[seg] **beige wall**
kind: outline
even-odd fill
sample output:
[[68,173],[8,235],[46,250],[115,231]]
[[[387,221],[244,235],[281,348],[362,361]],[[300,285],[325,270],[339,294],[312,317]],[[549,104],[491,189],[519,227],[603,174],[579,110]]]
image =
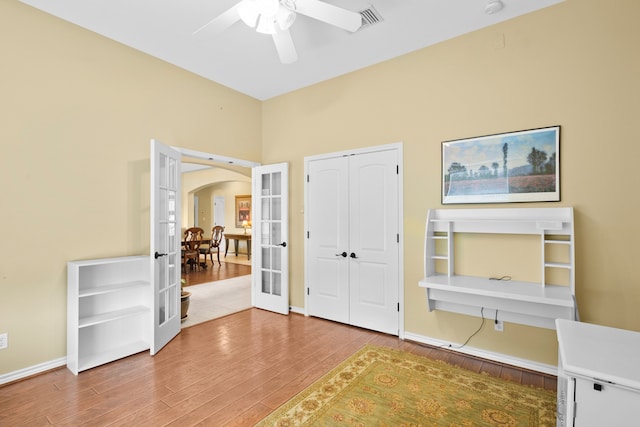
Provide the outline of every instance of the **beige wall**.
[[242,233],[245,229],[236,227],[235,216],[235,197],[238,195],[251,195],[251,183],[234,181],[226,182],[216,183],[206,187],[196,193],[199,197],[200,211],[199,226],[207,230],[207,235],[213,226],[211,222],[213,214],[212,209],[212,202],[215,197],[223,197],[225,205],[224,216],[224,223],[219,224],[224,226],[227,233]]
[[[0,332],[9,332],[9,349],[0,351],[0,374],[65,356],[66,266],[67,260],[144,253],[148,251],[148,141],[152,136],[170,144],[265,163],[290,162],[291,305],[303,306],[303,251],[303,202],[303,156],[404,141],[405,320],[407,332],[461,342],[478,326],[478,319],[444,313],[427,313],[424,291],[419,287],[426,209],[440,206],[440,143],[445,140],[560,124],[562,202],[542,205],[576,207],[577,271],[577,298],[583,320],[640,331],[640,279],[633,265],[640,258],[636,161],[640,156],[640,129],[635,122],[640,112],[640,65],[638,53],[640,2],[624,0],[612,4],[595,0],[568,0],[561,4],[326,82],[261,103],[13,1],[0,3],[0,49],[3,53],[0,112],[0,198],[4,201],[0,226]],[[508,324],[501,335],[488,327],[471,341],[472,346],[551,364],[556,362],[555,332]],[[505,48],[494,48],[496,37],[504,36]]]
[[205,230],[205,236],[209,237],[213,225],[212,220],[213,215],[212,208],[212,201],[214,197],[225,197],[224,224],[216,223],[225,226],[225,231],[229,233],[239,233],[245,230],[241,228],[236,228],[235,217],[235,195],[251,195],[251,168],[240,168],[241,172],[216,168],[182,174],[182,207],[182,229],[194,224],[194,196],[199,196],[199,226]]
[[63,357],[66,353],[66,262],[70,260],[149,253],[149,140],[154,137],[165,143],[247,160],[260,161],[261,102],[238,93],[12,0],[0,2],[1,53],[0,82],[0,211],[0,331],[9,333],[9,348],[0,352],[0,375]]
[[[640,277],[634,267],[640,256],[640,239],[637,161],[640,156],[640,128],[635,122],[640,114],[640,57],[638,53],[640,2],[628,0],[609,3],[592,0],[568,0],[564,3],[311,87],[267,101],[263,108],[263,163],[291,161],[291,248],[303,246],[303,156],[404,141],[404,183],[405,323],[408,332],[461,343],[478,327],[479,319],[441,312],[427,313],[425,291],[416,285],[422,274],[424,223],[427,208],[440,207],[440,143],[446,140],[561,124],[561,202],[526,206],[574,206],[576,215],[577,299],[581,316],[585,321],[640,331]],[[553,365],[557,361],[555,332],[510,324],[499,334],[488,321],[481,333],[472,339],[471,346]],[[303,306],[303,252],[291,250],[291,304]],[[495,48],[495,39],[504,36],[505,48]]]

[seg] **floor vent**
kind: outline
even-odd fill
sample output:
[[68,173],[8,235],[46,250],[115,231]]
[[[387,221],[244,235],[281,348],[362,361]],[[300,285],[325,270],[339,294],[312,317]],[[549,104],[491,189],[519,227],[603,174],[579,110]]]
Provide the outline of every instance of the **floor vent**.
[[383,19],[379,12],[371,5],[366,9],[362,10],[359,12],[362,18],[362,25],[359,30],[361,30],[375,24],[379,23],[383,21]]

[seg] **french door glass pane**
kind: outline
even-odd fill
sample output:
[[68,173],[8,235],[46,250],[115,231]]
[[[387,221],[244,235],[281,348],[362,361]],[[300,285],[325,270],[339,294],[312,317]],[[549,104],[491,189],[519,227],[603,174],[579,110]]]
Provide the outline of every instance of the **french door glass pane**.
[[264,196],[267,196],[271,194],[271,188],[270,175],[268,174],[263,174],[262,177],[262,182],[261,186],[262,192],[260,193]]
[[161,153],[159,156],[159,186],[162,187],[166,187],[167,185],[167,156]]
[[176,263],[177,255],[175,254],[169,254],[168,257],[168,274],[169,280],[171,285],[175,284],[176,277],[177,277],[176,273],[176,269],[178,264]]
[[158,242],[157,246],[159,251],[162,253],[166,253],[169,244],[168,235],[168,224],[163,222],[159,224],[158,229]]
[[263,269],[262,274],[262,293],[265,293],[270,294],[271,286],[271,281],[270,279],[271,275],[269,271],[264,271]]
[[166,314],[167,298],[167,293],[166,289],[164,290],[160,290],[159,292],[158,305],[158,324],[161,325],[167,320]]
[[168,212],[167,219],[171,221],[175,221],[176,217],[176,191],[172,190],[171,190],[169,191],[168,192],[168,203],[167,210]]
[[281,275],[280,273],[274,272],[272,275],[272,282],[273,280],[272,289],[272,295],[275,295],[280,296],[281,294]]
[[175,159],[171,158],[169,158],[168,173],[168,187],[174,189],[177,187],[177,163]]
[[175,239],[175,232],[176,234],[175,228],[176,230],[175,222],[169,222],[167,225],[167,236],[169,240],[169,242],[173,240],[171,239]]
[[272,187],[273,189],[271,194],[275,196],[280,196],[281,194],[281,189],[282,175],[280,172],[276,172],[272,174],[271,175]]
[[261,205],[262,203],[261,212],[261,219],[266,220],[270,219],[271,217],[270,202],[270,198],[266,197],[265,196],[262,200]]
[[282,243],[281,234],[281,223],[272,223],[271,225],[272,230],[271,235],[272,233],[271,239],[272,237],[271,244],[277,245],[278,244]]
[[270,230],[269,223],[264,221],[261,225],[261,244],[264,245],[269,245],[271,241],[270,238]]
[[262,268],[266,269],[270,269],[271,267],[271,249],[269,248],[263,247],[262,250]]
[[271,206],[272,204],[272,215],[271,215],[273,220],[281,220],[282,218],[281,198],[279,197],[275,197],[271,199],[272,201]]
[[176,311],[176,307],[179,305],[176,303],[177,297],[176,298],[177,292],[174,291],[177,285],[177,284],[173,283],[169,288],[170,289],[167,294],[168,295],[169,303],[168,308],[169,306],[169,317],[167,318],[172,318],[177,314]]
[[166,288],[167,278],[167,259],[164,257],[160,257],[162,258],[158,258],[159,264],[159,269],[158,273],[159,277],[159,284],[160,290],[162,290]]
[[274,247],[272,253],[273,258],[272,260],[272,264],[271,269],[277,271],[281,271],[282,251],[279,247]]
[[160,209],[159,218],[162,222],[163,221],[167,219],[167,208],[168,204],[167,197],[168,199],[167,190],[163,188],[161,188],[159,192],[159,211]]

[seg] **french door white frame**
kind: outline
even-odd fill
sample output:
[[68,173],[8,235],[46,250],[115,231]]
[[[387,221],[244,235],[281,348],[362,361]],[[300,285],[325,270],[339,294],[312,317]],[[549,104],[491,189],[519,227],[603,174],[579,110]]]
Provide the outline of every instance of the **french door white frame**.
[[180,214],[179,208],[181,183],[180,164],[181,154],[156,140],[151,140],[150,147],[150,271],[151,291],[151,325],[150,354],[154,355],[180,332],[180,238],[179,234]]
[[[398,219],[398,231],[401,241],[400,241],[398,258],[398,297],[400,302],[398,330],[400,339],[404,339],[404,261],[404,239],[403,224],[404,220],[403,207],[403,146],[402,142],[395,143],[359,149],[349,150],[306,157],[304,159],[304,177],[308,176],[309,171],[308,169],[310,161],[346,156],[392,150],[397,150],[399,163],[398,180]],[[309,284],[309,266],[308,253],[309,255],[308,239],[304,238],[304,275],[305,289],[308,282]],[[304,231],[308,230],[308,218],[309,194],[305,189],[304,200]],[[304,312],[305,316],[309,316],[308,296],[306,290],[304,296]]]
[[253,237],[252,276],[252,306],[285,315],[289,314],[289,204],[288,184],[289,180],[289,163],[280,163],[260,166],[252,169],[252,233]]

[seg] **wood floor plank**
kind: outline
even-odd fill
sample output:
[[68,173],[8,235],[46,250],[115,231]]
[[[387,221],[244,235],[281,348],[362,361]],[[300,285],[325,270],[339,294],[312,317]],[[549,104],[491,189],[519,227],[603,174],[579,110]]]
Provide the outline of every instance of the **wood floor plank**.
[[217,263],[212,267],[210,263],[207,263],[207,268],[205,269],[194,270],[190,269],[186,272],[183,271],[181,276],[186,282],[183,286],[190,286],[202,283],[206,283],[246,275],[251,273],[251,266],[229,262],[225,262],[221,256],[222,265],[218,265]]
[[554,390],[557,383],[555,377],[466,356],[453,351],[400,340],[396,337],[329,321],[295,314],[284,316],[257,309],[252,309],[186,328],[153,358],[146,352],[135,355],[74,375],[66,369],[60,369],[0,387],[0,425],[16,426],[45,425],[131,426],[252,425],[331,370],[368,343],[399,349],[519,383]]
[[142,426],[146,425],[150,417],[155,414],[163,411],[167,409],[167,406],[161,401],[151,401],[146,404],[141,406],[131,413],[122,413],[119,418],[108,424],[109,427],[119,427]]
[[92,389],[84,389],[80,390],[50,393],[47,386],[46,391],[32,390],[24,394],[16,392],[16,399],[12,402],[7,402],[1,406],[3,409],[0,413],[0,425],[4,426],[21,425],[25,424],[33,420],[48,419],[49,415],[64,408],[71,411],[76,407],[78,403],[97,395]]
[[499,364],[491,362],[485,362],[487,361],[483,362],[480,369],[480,372],[486,373],[491,376],[496,377],[500,377],[501,370],[501,366]]
[[501,370],[500,378],[510,381],[518,383],[522,383],[522,370],[513,367],[507,366],[503,366]]
[[252,406],[239,415],[222,424],[221,420],[219,420],[208,418],[197,424],[197,426],[206,427],[213,425],[220,425],[223,427],[239,427],[252,426],[264,418],[270,413],[272,412],[272,409],[265,406],[259,403]]

